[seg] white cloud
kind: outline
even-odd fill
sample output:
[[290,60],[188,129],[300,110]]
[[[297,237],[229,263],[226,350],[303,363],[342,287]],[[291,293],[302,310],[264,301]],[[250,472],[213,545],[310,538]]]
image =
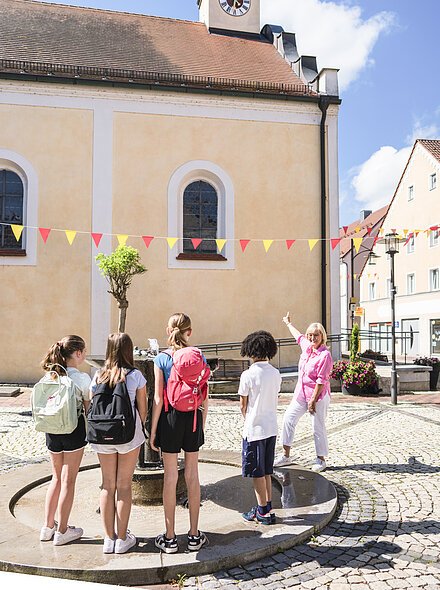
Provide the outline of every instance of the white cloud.
[[351,171],[352,176],[351,185],[354,194],[354,198],[361,204],[361,208],[375,210],[387,205],[391,200],[411,152],[412,147],[405,147],[399,150],[391,146],[384,146],[372,154],[370,158],[357,168]]
[[[436,139],[439,137],[440,133],[438,125],[434,123],[428,124],[424,124],[420,118],[415,121],[412,133],[407,137],[407,142],[412,145],[416,139]],[[440,115],[440,108],[439,112],[435,111],[437,115]]]
[[339,80],[341,90],[345,89],[356,79],[365,68],[375,63],[371,54],[380,35],[389,31],[395,22],[394,13],[383,11],[367,19],[362,19],[362,8],[335,1],[311,0],[271,0],[262,4],[262,22],[282,25],[285,31],[297,33],[297,42],[300,55],[315,55],[318,60],[318,68],[328,67],[340,69]]

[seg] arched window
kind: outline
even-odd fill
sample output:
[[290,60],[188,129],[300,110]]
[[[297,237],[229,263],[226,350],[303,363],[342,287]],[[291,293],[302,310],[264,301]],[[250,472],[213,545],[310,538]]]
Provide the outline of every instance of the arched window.
[[17,241],[10,226],[5,224],[12,224],[23,225],[24,193],[23,183],[19,175],[10,170],[0,169],[0,249],[3,253],[21,251],[23,250],[23,236]]
[[185,188],[183,195],[183,252],[194,252],[194,247],[191,241],[192,238],[203,239],[202,243],[197,248],[197,252],[207,254],[217,254],[216,240],[217,236],[218,214],[218,196],[214,187],[206,181],[194,181]]

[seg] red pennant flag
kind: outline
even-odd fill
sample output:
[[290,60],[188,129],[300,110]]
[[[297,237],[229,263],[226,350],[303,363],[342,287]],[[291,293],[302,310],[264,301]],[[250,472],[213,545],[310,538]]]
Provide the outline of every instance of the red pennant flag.
[[251,240],[240,240],[240,244],[242,251],[243,253]]
[[51,229],[45,228],[39,228],[39,231],[44,243],[46,244],[48,237],[51,231]]
[[294,244],[296,240],[286,240],[287,249],[290,250],[293,245]]
[[142,238],[147,248],[149,247],[151,243],[154,238],[153,236],[142,236]]
[[370,237],[372,231],[372,227],[367,227],[367,232]]
[[346,235],[348,230],[348,226],[343,226],[344,234]]
[[432,225],[429,229],[432,231],[437,231],[439,228],[439,226],[437,225],[433,226]]
[[333,251],[338,245],[341,241],[341,238],[333,238],[335,239],[331,239],[331,245]]
[[375,246],[379,238],[379,235],[376,235],[374,238],[373,247]]
[[103,236],[103,234],[101,233],[91,233],[92,237],[93,240],[97,248],[98,247],[99,247],[100,242]]
[[191,241],[194,248],[195,249],[197,249],[200,244],[201,244],[202,240],[203,239],[196,238],[192,238]]

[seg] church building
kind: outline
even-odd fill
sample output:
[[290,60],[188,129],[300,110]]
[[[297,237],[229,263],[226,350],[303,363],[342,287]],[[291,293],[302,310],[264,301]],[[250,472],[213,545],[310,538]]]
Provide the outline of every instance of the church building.
[[[123,242],[138,249],[148,272],[135,278],[128,294],[127,330],[136,345],[144,347],[150,337],[165,345],[167,318],[179,310],[193,318],[193,344],[240,341],[251,331],[265,328],[278,338],[289,336],[281,320],[288,309],[299,329],[320,320],[331,334],[340,332],[339,254],[330,247],[330,238],[338,237],[338,70],[318,68],[316,57],[299,54],[301,40],[278,24],[261,23],[261,0],[198,0],[200,22],[195,22],[25,0],[0,0],[0,383],[30,383],[42,376],[38,363],[50,345],[66,334],[80,334],[87,342],[89,355],[103,355],[108,334],[117,329],[117,307],[94,260],[99,252],[109,253]],[[282,363],[293,363],[297,357],[288,358],[283,357]]]

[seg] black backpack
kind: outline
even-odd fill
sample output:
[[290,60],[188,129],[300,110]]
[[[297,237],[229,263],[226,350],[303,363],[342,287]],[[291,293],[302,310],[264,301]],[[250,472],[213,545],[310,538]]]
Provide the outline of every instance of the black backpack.
[[92,443],[106,445],[116,445],[128,443],[134,438],[136,423],[136,415],[133,408],[125,381],[116,384],[113,389],[108,383],[98,384],[92,399],[91,404],[87,413],[87,442]]

